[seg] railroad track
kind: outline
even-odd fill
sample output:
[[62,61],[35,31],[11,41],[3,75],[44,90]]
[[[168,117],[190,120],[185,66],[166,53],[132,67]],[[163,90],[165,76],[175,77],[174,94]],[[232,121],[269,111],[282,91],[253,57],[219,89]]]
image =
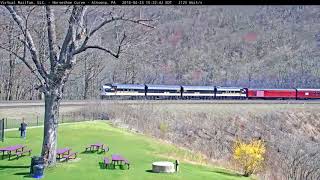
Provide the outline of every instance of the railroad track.
[[[84,106],[96,104],[102,104],[100,105],[109,104],[289,104],[319,104],[320,106],[320,100],[102,100],[74,101],[70,101],[66,100],[61,102],[61,106]],[[12,108],[31,107],[44,106],[44,102],[42,101],[0,101],[0,109],[3,108]]]

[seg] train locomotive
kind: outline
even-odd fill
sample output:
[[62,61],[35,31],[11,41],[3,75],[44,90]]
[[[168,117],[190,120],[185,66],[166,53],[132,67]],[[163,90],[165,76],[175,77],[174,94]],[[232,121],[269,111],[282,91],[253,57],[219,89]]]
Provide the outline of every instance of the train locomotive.
[[292,89],[259,89],[239,87],[231,87],[209,86],[201,86],[179,85],[164,85],[142,84],[104,84],[101,89],[101,99],[152,99],[156,100],[175,99],[293,99],[297,100],[302,99],[320,99],[320,89],[302,89],[298,88]]

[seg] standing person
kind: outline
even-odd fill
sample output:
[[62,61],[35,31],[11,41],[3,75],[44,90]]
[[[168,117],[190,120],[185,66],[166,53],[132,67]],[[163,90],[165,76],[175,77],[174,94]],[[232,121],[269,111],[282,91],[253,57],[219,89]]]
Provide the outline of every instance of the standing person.
[[24,138],[25,140],[26,136],[26,130],[27,124],[25,122],[24,118],[22,118],[22,123],[20,125],[20,129],[19,127],[21,138]]

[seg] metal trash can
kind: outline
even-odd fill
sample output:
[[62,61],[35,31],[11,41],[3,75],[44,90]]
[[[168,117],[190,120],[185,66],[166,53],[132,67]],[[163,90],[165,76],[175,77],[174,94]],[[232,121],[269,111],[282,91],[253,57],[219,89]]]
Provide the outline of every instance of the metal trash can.
[[31,177],[36,178],[42,178],[43,177],[44,165],[38,164],[39,165],[34,165],[33,168],[33,176]]
[[34,169],[32,168],[36,165],[42,165],[43,167],[44,163],[44,159],[42,157],[34,156],[32,157],[31,158],[31,159],[30,174],[33,175],[34,173]]

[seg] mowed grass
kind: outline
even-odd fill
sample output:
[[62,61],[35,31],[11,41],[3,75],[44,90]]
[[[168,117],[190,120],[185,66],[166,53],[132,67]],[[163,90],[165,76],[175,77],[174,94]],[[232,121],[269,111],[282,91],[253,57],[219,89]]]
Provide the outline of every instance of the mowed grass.
[[[59,126],[58,148],[70,147],[74,151],[79,152],[78,159],[68,162],[60,162],[54,167],[46,169],[44,179],[53,180],[65,180],[63,179],[73,180],[120,179],[138,179],[164,179],[202,179],[200,180],[209,179],[225,180],[238,179],[248,179],[236,173],[220,168],[203,165],[198,165],[183,160],[187,156],[192,156],[191,152],[179,148],[142,135],[128,132],[127,131],[115,128],[103,121],[95,121],[91,122],[87,122],[64,124]],[[6,158],[0,161],[0,180],[30,179],[29,174],[30,156],[25,156],[17,160],[9,160]],[[6,137],[5,141],[0,143],[0,147],[18,144],[24,144],[33,150],[32,155],[39,155],[41,150],[43,128],[29,128],[27,132],[27,140],[19,139],[19,131],[7,131],[5,135]],[[101,167],[102,159],[106,156],[111,157],[111,154],[120,154],[129,160],[131,165],[129,170],[111,169],[105,169]],[[169,161],[173,162],[176,159],[180,160],[180,172],[171,174],[157,174],[149,172],[152,162],[157,161]],[[105,143],[110,147],[110,151],[104,154],[92,153],[82,153],[87,145],[98,142]],[[176,157],[172,159],[165,157],[165,154],[171,154],[173,151]]]

